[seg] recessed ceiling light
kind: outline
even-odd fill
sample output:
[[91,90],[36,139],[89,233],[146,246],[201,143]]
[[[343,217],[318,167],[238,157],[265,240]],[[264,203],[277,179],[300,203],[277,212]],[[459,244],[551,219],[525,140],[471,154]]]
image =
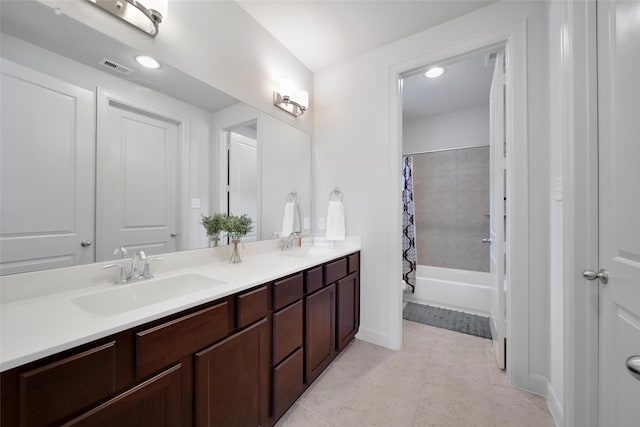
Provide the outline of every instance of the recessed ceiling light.
[[157,60],[152,57],[144,55],[139,55],[135,57],[136,62],[145,67],[152,69],[156,69],[160,68],[160,64]]
[[439,77],[443,75],[445,71],[444,67],[435,66],[437,67],[432,67],[430,68],[424,73],[425,77],[433,79]]

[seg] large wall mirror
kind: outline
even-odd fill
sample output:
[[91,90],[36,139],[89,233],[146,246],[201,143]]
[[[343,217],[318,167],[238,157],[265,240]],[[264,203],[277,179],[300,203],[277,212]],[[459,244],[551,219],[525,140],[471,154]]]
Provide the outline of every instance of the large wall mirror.
[[114,250],[119,247],[155,254],[206,247],[209,243],[200,216],[219,212],[251,215],[255,226],[245,241],[268,239],[281,230],[284,206],[295,192],[301,233],[308,233],[311,222],[311,136],[196,79],[162,63],[155,71],[135,63],[136,50],[40,3],[33,1],[1,2],[1,57],[0,273],[11,274],[115,259]]

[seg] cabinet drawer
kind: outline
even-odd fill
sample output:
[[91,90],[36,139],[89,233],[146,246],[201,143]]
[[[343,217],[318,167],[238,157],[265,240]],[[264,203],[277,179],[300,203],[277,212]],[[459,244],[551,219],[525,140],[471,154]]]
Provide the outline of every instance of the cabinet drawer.
[[180,426],[181,406],[181,365],[178,365],[138,385],[63,425],[63,427],[128,426]]
[[227,336],[230,330],[229,319],[229,304],[227,300],[221,303],[182,317],[136,334],[136,372],[137,378],[141,378],[170,365],[181,358],[197,351]]
[[237,315],[237,319],[238,328],[243,328],[268,315],[268,297],[267,286],[262,287],[238,296]]
[[322,288],[323,284],[323,268],[324,267],[320,266],[309,270],[305,272],[306,280],[306,288],[305,290],[306,294],[310,294]]
[[333,283],[347,275],[347,262],[346,258],[344,258],[327,264],[324,266],[325,286]]
[[354,253],[356,254],[349,255],[348,258],[348,274],[353,273],[359,270],[359,253]]
[[280,418],[302,393],[304,387],[303,380],[303,351],[301,347],[274,369],[273,376],[273,406],[274,420]]
[[116,364],[116,349],[114,341],[92,349],[76,354],[33,370],[22,373],[19,378],[20,402],[20,425],[25,427],[51,425],[63,418],[88,406],[115,392]]
[[296,275],[274,283],[274,309],[278,310],[302,298],[303,294],[303,274],[301,273]]
[[273,364],[275,365],[297,348],[303,346],[303,307],[302,300],[280,311],[273,314],[273,341],[274,345],[273,354]]

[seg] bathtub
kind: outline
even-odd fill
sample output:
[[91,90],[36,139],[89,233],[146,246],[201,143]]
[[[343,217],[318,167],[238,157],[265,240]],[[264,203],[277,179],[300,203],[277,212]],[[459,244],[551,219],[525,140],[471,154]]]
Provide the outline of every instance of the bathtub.
[[491,273],[417,265],[415,293],[404,292],[404,301],[426,304],[485,316],[489,316],[490,308],[490,299]]

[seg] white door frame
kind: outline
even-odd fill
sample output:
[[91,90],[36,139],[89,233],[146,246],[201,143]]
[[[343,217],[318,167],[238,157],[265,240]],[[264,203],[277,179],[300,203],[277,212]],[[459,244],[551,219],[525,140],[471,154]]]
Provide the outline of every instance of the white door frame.
[[[100,151],[105,147],[106,132],[103,128],[107,122],[108,107],[112,101],[134,111],[138,110],[144,114],[151,114],[172,122],[176,123],[178,127],[178,196],[178,206],[177,219],[179,232],[177,250],[185,250],[189,240],[189,224],[185,224],[183,220],[185,216],[184,208],[190,205],[190,175],[185,172],[190,170],[190,120],[176,113],[163,110],[162,108],[171,108],[171,105],[162,105],[161,108],[106,89],[97,87],[96,153],[97,159],[106,154]],[[100,180],[101,174],[99,170],[99,163],[96,163],[96,207],[100,203],[109,203],[104,199],[102,184]],[[96,236],[98,236],[97,225],[103,223],[99,217],[104,214],[96,208]]]
[[581,271],[586,268],[598,269],[598,150],[596,2],[589,0],[578,0],[570,2],[562,2],[562,14],[561,18],[563,31],[561,71],[561,99],[563,151],[564,211],[563,221],[564,283],[564,388],[563,417],[565,426],[598,426],[598,285],[594,282],[589,282],[582,278]]
[[[261,112],[255,111],[245,113],[241,113],[227,120],[216,121],[214,125],[214,149],[210,151],[212,157],[210,161],[210,165],[217,165],[217,167],[211,169],[210,182],[218,182],[217,194],[212,195],[209,210],[210,215],[220,211],[223,207],[227,207],[226,189],[227,187],[227,172],[228,164],[226,156],[227,144],[227,139],[226,134],[230,129],[240,125],[255,121],[257,128],[257,134],[256,138],[257,146],[257,174],[258,178],[257,187],[257,214],[258,222],[255,226],[256,236],[260,240],[261,227],[260,220],[262,217],[262,183],[260,178],[262,171],[262,148],[261,143],[262,137]],[[217,206],[213,203],[217,199]]]
[[[401,172],[402,138],[402,97],[401,76],[409,72],[437,62],[459,56],[494,45],[504,45],[507,64],[506,78],[507,86],[507,104],[511,106],[506,115],[507,157],[507,233],[509,237],[506,247],[509,267],[507,278],[510,287],[507,298],[507,376],[512,385],[531,390],[529,374],[529,276],[528,174],[527,80],[527,20],[516,24],[510,23],[492,32],[465,35],[465,39],[394,65],[390,66],[390,129],[389,158],[392,163],[390,170],[390,198],[387,204],[391,210],[389,235],[397,237],[390,243],[390,254],[401,254],[401,231],[402,223],[400,178]],[[397,330],[390,336],[397,336],[399,341],[391,344],[396,348],[401,348],[402,312],[402,290],[397,284],[401,275],[401,256],[392,258],[388,277],[389,289],[389,325]]]

